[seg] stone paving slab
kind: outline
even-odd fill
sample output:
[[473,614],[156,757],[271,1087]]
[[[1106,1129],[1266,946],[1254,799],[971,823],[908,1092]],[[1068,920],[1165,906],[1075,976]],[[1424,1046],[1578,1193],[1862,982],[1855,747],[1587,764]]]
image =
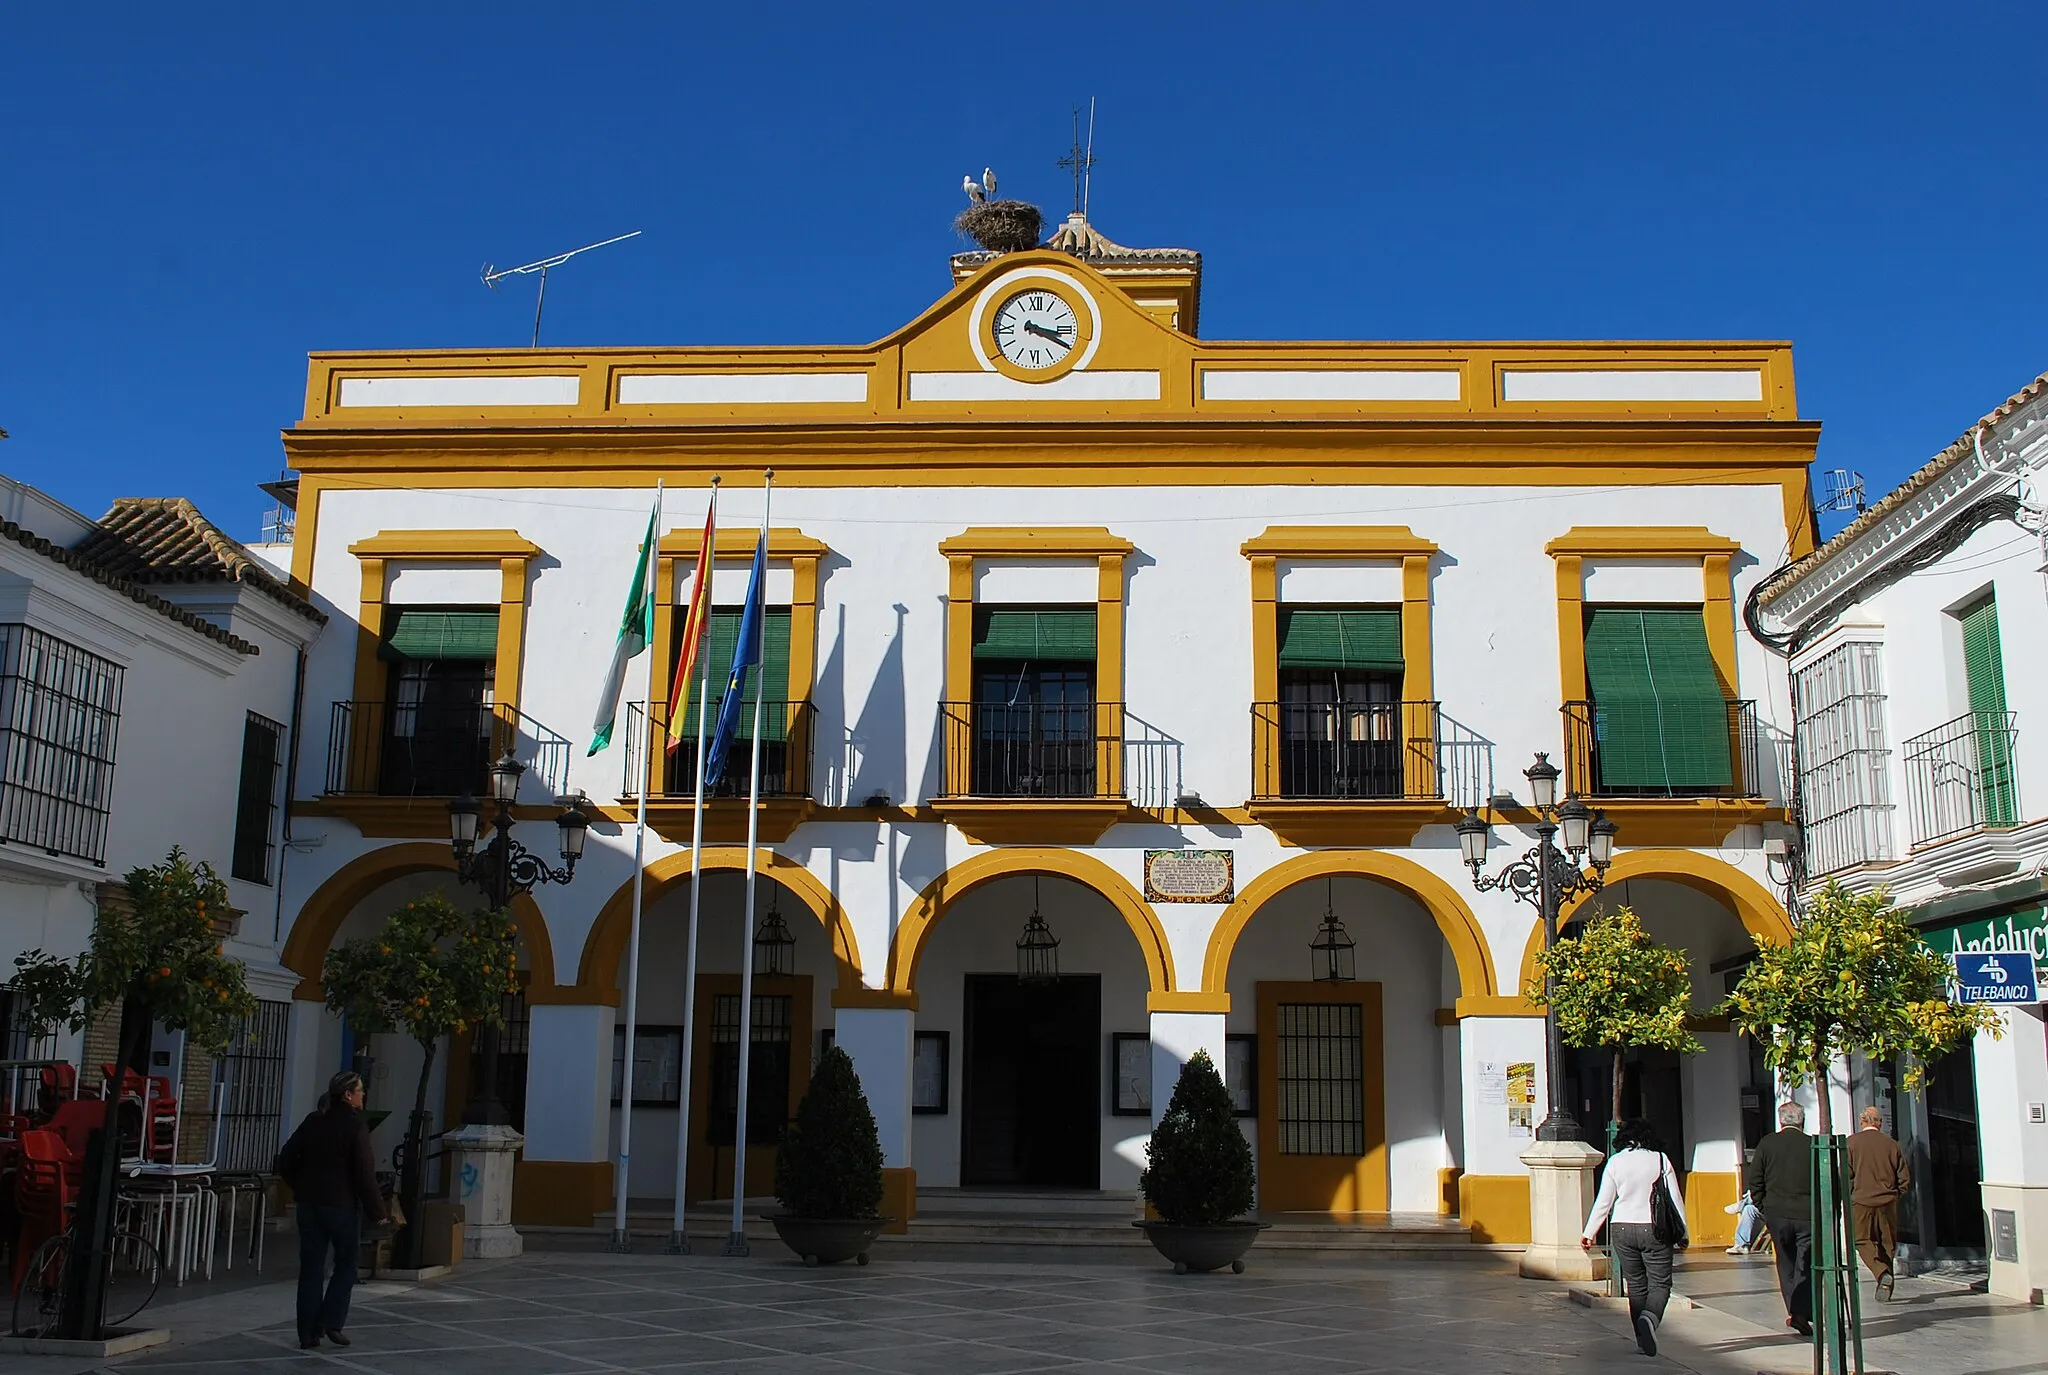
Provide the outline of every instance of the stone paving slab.
[[[1805,1369],[1806,1346],[1735,1311],[1776,1304],[1768,1270],[1699,1267],[1680,1278],[1703,1306],[1671,1315],[1665,1353],[1652,1361],[1638,1355],[1623,1313],[1572,1305],[1565,1287],[1521,1280],[1505,1267],[1378,1264],[1309,1265],[1258,1259],[1245,1275],[1176,1276],[1158,1267],[922,1262],[809,1269],[764,1249],[751,1258],[542,1253],[505,1261],[470,1263],[431,1285],[372,1283],[358,1288],[348,1348],[298,1352],[290,1319],[292,1285],[278,1281],[153,1312],[175,1331],[170,1347],[104,1363],[21,1358],[22,1375],[296,1375],[557,1375],[634,1372],[842,1375],[1104,1371],[1167,1375],[1366,1372],[1384,1375],[1609,1375],[1679,1371],[1719,1375]],[[1951,1290],[1921,1294],[1902,1283],[1900,1303],[1872,1322],[1885,1367],[1922,1375],[2048,1375],[2048,1316]]]

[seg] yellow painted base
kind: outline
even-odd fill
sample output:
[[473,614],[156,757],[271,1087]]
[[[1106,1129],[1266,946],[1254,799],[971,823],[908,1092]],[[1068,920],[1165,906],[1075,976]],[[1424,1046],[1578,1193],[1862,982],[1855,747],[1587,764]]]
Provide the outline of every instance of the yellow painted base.
[[1130,817],[1130,804],[1122,798],[1020,799],[942,798],[932,805],[939,816],[969,839],[987,845],[1093,845],[1112,826]]
[[1254,823],[1268,828],[1283,845],[1295,848],[1334,846],[1408,846],[1423,826],[1454,821],[1457,815],[1437,800],[1341,801],[1256,800],[1247,806]]
[[598,1214],[608,1211],[612,1202],[613,1162],[534,1161],[516,1160],[511,1219],[514,1225],[590,1227]]
[[1687,1176],[1684,1188],[1687,1224],[1694,1248],[1710,1246],[1724,1248],[1732,1243],[1739,1218],[1724,1211],[1726,1206],[1737,1201],[1741,1193],[1740,1174],[1694,1171]]
[[896,1219],[883,1229],[885,1234],[902,1235],[908,1232],[908,1223],[916,1217],[916,1173],[913,1167],[883,1169],[883,1198],[881,1209],[882,1215]]
[[1478,1176],[1467,1174],[1457,1180],[1458,1214],[1461,1221],[1472,1228],[1475,1241],[1488,1244],[1527,1244],[1530,1240],[1531,1201],[1529,1179],[1525,1176]]
[[1459,1181],[1463,1173],[1462,1167],[1440,1167],[1437,1172],[1439,1198],[1438,1202],[1439,1214],[1443,1216],[1456,1215],[1459,1210]]

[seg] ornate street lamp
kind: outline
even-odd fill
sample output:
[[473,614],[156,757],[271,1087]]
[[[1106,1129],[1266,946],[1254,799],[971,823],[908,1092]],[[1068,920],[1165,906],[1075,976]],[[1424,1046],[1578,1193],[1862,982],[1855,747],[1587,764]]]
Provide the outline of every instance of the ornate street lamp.
[[771,885],[769,910],[753,938],[752,947],[753,970],[756,977],[788,977],[795,973],[795,939],[779,911],[779,885]]
[[1024,930],[1016,942],[1018,980],[1025,984],[1043,984],[1055,982],[1059,978],[1058,955],[1059,939],[1050,932],[1041,914],[1039,902],[1039,878],[1034,874],[1034,905]]
[[1313,980],[1329,982],[1348,982],[1356,979],[1355,944],[1334,911],[1334,881],[1332,877],[1326,897],[1326,908],[1319,931],[1310,946]]
[[[1473,811],[1455,825],[1463,858],[1479,890],[1503,889],[1536,907],[1542,920],[1546,952],[1557,944],[1560,906],[1571,897],[1599,890],[1612,859],[1618,825],[1573,797],[1557,805],[1558,770],[1541,751],[1524,775],[1530,786],[1538,844],[1496,875],[1484,875],[1490,826]],[[1564,1097],[1560,1066],[1562,1058],[1561,1038],[1554,1011],[1555,976],[1546,975],[1545,1053],[1548,1094],[1547,1115],[1536,1131],[1538,1141],[1577,1140],[1580,1129]],[[1593,867],[1590,873],[1581,866],[1589,860]]]

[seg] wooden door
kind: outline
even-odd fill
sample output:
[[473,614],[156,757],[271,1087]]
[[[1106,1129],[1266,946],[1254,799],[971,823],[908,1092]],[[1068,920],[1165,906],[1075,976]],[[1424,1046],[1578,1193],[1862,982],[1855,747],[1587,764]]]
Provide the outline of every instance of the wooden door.
[[1387,1212],[1389,1192],[1385,1123],[1381,985],[1376,982],[1261,982],[1257,986],[1259,1128],[1259,1209],[1264,1214],[1295,1211],[1339,1213]]
[[[812,978],[802,976],[754,979],[753,1057],[750,1074],[752,1144],[747,1148],[745,1189],[750,1197],[772,1195],[777,1140],[801,1101],[810,1077],[812,1034]],[[738,974],[699,975],[692,1057],[690,1200],[729,1199],[732,1195],[736,1119],[737,1033],[741,980]],[[787,1085],[777,1092],[776,1079]]]

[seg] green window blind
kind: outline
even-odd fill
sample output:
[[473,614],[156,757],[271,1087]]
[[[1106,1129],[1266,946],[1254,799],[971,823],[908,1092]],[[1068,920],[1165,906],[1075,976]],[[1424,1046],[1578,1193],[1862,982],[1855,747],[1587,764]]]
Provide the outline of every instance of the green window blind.
[[1600,787],[1676,791],[1727,787],[1732,783],[1730,717],[1707,641],[1700,609],[1599,607],[1588,610],[1585,633],[1586,678],[1594,704]]
[[1284,608],[1279,609],[1278,654],[1280,669],[1346,669],[1400,673],[1404,668],[1401,645],[1401,615],[1398,608]]
[[2001,644],[1995,599],[1987,597],[1961,614],[1964,660],[1970,710],[1974,716],[1983,824],[1994,826],[2013,826],[2016,817],[2010,735],[2006,728],[2007,706]]
[[979,659],[1046,661],[1093,661],[1096,656],[1096,614],[1094,608],[1029,609],[996,607],[976,609],[973,657]]
[[497,610],[437,610],[397,608],[381,653],[390,660],[495,660],[497,656],[499,614]]
[[[762,739],[779,740],[787,737],[789,708],[783,705],[790,697],[789,670],[791,613],[788,608],[764,607],[763,636],[763,665],[751,672],[742,698],[739,738],[752,738],[753,704],[766,693],[762,716]],[[712,703],[722,701],[737,641],[742,608],[714,608],[701,653],[703,657],[692,674],[691,702],[684,721],[684,738],[694,741],[697,728],[696,713],[702,694],[703,664],[709,662]],[[679,654],[685,608],[678,608],[674,624],[674,640]]]

